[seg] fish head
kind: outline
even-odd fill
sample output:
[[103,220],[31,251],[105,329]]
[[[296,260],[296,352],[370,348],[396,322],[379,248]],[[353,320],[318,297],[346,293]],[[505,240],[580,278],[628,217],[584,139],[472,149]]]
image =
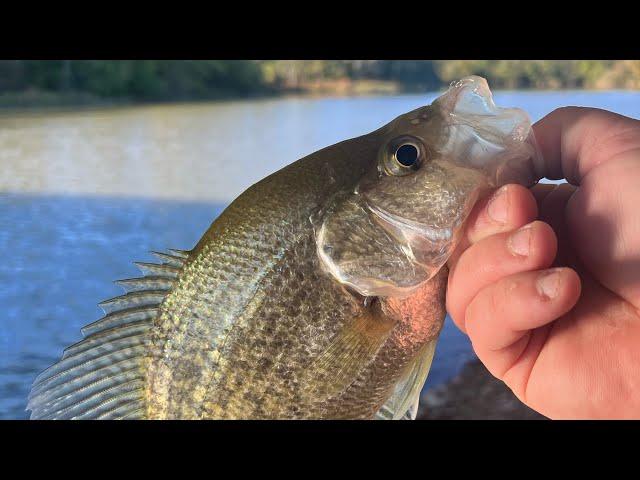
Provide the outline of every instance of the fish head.
[[407,296],[441,269],[458,243],[465,221],[477,200],[493,188],[509,183],[532,185],[541,177],[541,157],[535,144],[528,115],[520,109],[496,107],[485,79],[474,76],[453,83],[449,89],[431,104],[402,115],[372,134],[380,144],[376,156],[353,190],[335,200],[324,216],[321,227],[317,231],[318,254],[324,268],[337,280],[365,296]]

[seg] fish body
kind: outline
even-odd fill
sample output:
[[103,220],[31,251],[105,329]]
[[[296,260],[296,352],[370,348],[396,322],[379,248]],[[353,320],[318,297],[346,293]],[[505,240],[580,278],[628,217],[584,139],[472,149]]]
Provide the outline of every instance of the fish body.
[[535,149],[531,148],[528,119],[515,110],[498,109],[491,103],[477,107],[472,100],[491,98],[485,81],[474,76],[455,85],[434,104],[409,112],[374,132],[320,150],[263,179],[239,196],[215,221],[192,250],[160,254],[161,264],[139,264],[147,276],[122,282],[129,293],[104,303],[108,315],[84,329],[85,340],[67,349],[62,359],[35,380],[29,403],[33,418],[237,419],[293,419],[320,418],[351,419],[414,417],[419,393],[426,378],[445,314],[446,260],[455,246],[467,213],[486,189],[512,180],[528,183],[535,175]]

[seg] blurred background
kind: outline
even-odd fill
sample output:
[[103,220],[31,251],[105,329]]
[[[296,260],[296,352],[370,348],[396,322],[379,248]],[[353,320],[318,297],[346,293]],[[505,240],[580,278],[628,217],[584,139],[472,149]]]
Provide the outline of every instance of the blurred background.
[[[535,121],[557,107],[569,105],[595,106],[637,118],[640,114],[640,61],[395,61],[391,60],[219,61],[56,61],[0,60],[0,250],[3,256],[0,272],[0,418],[26,418],[26,397],[35,375],[57,360],[65,347],[81,339],[80,328],[102,316],[96,303],[122,293],[111,281],[139,275],[131,261],[154,261],[149,250],[191,249],[215,217],[246,187],[297,159],[330,144],[374,130],[396,116],[431,102],[448,83],[470,73],[487,77],[498,105],[524,108]],[[447,319],[423,396],[422,418],[538,418],[478,364],[467,339]]]

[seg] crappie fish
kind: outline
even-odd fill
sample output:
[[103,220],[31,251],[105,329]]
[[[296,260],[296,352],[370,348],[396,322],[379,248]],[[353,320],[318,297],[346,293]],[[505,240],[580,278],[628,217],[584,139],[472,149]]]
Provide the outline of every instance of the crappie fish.
[[532,185],[540,176],[540,159],[532,139],[530,120],[522,110],[496,108],[485,79],[470,77],[456,82],[432,104],[404,114],[372,133],[322,149],[274,173],[246,190],[217,218],[192,250],[157,253],[160,264],[138,263],[145,276],[121,281],[128,293],[101,303],[106,316],[83,328],[84,340],[66,349],[61,360],[36,377],[27,403],[33,419],[338,419],[415,418],[420,391],[426,379],[445,314],[446,261],[456,245],[470,208],[488,189],[510,182]]

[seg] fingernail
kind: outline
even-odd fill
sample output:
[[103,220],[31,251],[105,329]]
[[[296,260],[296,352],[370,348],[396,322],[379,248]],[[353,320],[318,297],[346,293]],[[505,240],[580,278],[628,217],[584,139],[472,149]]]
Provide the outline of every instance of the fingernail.
[[495,222],[502,224],[506,223],[508,218],[508,207],[509,209],[508,195],[505,194],[509,186],[503,186],[495,192],[493,196],[490,200],[487,209],[488,216]]
[[516,255],[523,256],[528,256],[530,249],[530,244],[531,230],[530,226],[527,226],[518,230],[509,237],[508,242],[508,247],[511,252]]
[[552,299],[556,297],[558,293],[560,278],[560,272],[556,270],[551,270],[553,271],[543,273],[537,280],[537,288],[540,294],[541,295],[549,299]]

